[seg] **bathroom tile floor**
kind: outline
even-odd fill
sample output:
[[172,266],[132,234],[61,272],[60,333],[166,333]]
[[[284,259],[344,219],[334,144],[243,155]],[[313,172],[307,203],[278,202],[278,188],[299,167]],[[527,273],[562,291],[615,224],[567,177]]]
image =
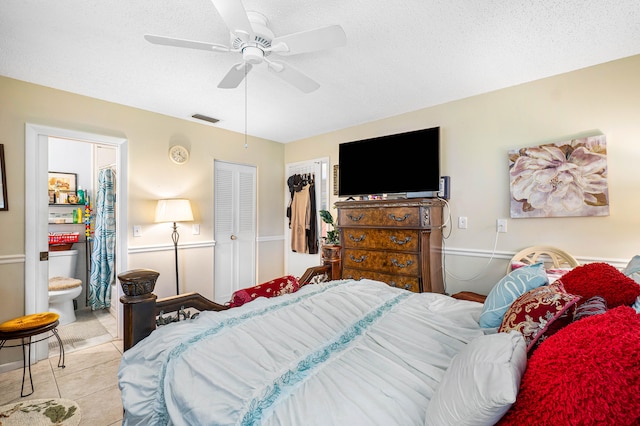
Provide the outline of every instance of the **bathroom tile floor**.
[[[81,409],[82,417],[80,425],[101,426],[110,426],[121,425],[123,416],[121,396],[117,383],[117,373],[123,350],[123,341],[112,338],[106,342],[94,341],[87,341],[84,346],[73,347],[65,344],[65,360],[66,368],[57,368],[58,352],[50,351],[50,357],[32,365],[32,374],[35,391],[31,396],[20,398],[22,368],[0,374],[0,405],[26,400],[46,398],[60,398],[71,399],[77,402]],[[98,321],[115,336],[115,321],[110,314],[98,312],[94,321]]]

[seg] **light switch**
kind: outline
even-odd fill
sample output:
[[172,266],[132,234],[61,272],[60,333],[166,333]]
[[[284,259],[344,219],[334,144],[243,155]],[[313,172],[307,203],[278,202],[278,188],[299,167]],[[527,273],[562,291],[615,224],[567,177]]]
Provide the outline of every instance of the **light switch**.
[[200,225],[198,224],[192,224],[192,234],[195,235],[199,235],[200,233]]
[[140,225],[134,225],[133,228],[133,236],[136,237],[141,237],[142,235],[142,229]]

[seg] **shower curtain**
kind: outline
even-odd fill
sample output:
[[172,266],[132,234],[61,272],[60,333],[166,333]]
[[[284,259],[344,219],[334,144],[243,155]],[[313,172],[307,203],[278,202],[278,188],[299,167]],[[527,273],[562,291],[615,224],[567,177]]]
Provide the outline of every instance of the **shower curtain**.
[[115,270],[115,250],[116,238],[115,207],[115,173],[111,168],[100,170],[98,178],[98,186],[94,208],[95,212],[95,229],[91,259],[91,268],[88,303],[92,310],[110,308],[111,290],[110,285],[114,278]]

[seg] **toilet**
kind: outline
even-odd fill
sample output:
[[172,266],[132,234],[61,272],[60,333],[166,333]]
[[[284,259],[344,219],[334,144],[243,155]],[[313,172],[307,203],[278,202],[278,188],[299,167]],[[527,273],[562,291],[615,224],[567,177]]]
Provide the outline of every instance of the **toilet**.
[[65,250],[61,251],[49,251],[49,286],[48,291],[49,307],[49,311],[59,314],[59,325],[64,325],[76,321],[76,317],[74,309],[73,300],[81,294],[82,290],[82,281],[72,277],[75,273],[78,254],[78,250]]

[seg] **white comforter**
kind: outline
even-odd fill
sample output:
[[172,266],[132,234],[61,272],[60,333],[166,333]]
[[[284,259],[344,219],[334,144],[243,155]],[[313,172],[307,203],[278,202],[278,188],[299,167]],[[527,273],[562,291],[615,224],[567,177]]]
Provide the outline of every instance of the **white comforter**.
[[196,319],[161,327],[124,354],[119,371],[119,381],[125,412],[124,425],[247,425],[256,424],[279,425],[423,425],[427,405],[452,358],[466,343],[483,334],[477,323],[482,305],[431,293],[412,293],[369,280],[309,284],[294,294],[268,299],[260,298],[241,307],[221,312],[204,312]]

